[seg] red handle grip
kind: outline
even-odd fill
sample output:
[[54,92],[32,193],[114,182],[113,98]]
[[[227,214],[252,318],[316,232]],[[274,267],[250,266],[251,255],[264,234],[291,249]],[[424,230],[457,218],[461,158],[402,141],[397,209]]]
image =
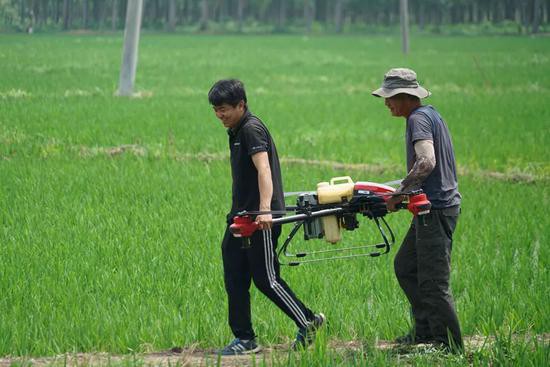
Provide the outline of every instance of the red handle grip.
[[233,224],[230,225],[229,229],[231,233],[232,233],[234,237],[250,237],[259,227],[257,223],[249,216],[245,215],[246,216],[235,216],[233,219]]
[[422,193],[422,194],[413,195],[409,197],[409,202],[406,208],[414,215],[420,215],[429,214],[431,207],[431,203],[427,198],[426,194]]

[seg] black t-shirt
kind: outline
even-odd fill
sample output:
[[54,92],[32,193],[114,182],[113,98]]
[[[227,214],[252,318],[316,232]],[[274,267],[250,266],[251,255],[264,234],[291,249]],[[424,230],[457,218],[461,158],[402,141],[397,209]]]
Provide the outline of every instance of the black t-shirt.
[[271,202],[271,210],[283,210],[285,206],[280,166],[275,144],[266,126],[257,117],[246,111],[238,125],[234,128],[228,130],[232,179],[232,205],[231,210],[228,214],[228,222],[230,222],[235,214],[243,210],[252,211],[259,211],[260,199],[257,170],[252,160],[252,155],[261,152],[267,152],[270,166],[273,185],[273,194]]

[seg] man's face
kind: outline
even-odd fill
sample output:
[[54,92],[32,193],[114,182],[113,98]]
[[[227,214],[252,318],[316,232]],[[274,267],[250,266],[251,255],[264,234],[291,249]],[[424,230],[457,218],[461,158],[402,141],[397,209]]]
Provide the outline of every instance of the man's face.
[[238,104],[234,107],[229,104],[225,103],[221,105],[217,106],[212,106],[217,118],[222,122],[225,128],[233,128],[237,126],[243,115],[245,110],[244,101],[241,100]]
[[385,98],[385,104],[390,110],[392,114],[392,116],[399,117],[407,117],[406,112],[407,108],[407,99],[400,95],[397,95],[389,98]]

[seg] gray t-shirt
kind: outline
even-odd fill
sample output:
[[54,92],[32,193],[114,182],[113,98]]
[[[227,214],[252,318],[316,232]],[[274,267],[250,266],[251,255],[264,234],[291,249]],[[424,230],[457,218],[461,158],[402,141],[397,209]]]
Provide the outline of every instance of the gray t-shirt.
[[407,170],[411,171],[416,159],[414,148],[414,143],[419,140],[433,140],[436,162],[435,168],[422,184],[421,188],[426,194],[434,209],[447,208],[461,204],[461,196],[458,190],[458,186],[454,153],[451,137],[447,126],[438,112],[431,105],[422,106],[413,111],[407,120],[406,133],[407,165]]

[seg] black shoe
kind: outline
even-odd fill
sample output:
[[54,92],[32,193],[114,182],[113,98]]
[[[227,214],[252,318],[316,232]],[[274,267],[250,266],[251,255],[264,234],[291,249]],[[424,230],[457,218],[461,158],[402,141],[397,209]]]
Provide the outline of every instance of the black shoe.
[[315,314],[315,319],[309,323],[307,327],[300,328],[297,333],[296,338],[292,344],[291,348],[294,350],[304,349],[310,345],[314,342],[317,330],[321,328],[326,322],[326,318],[323,313]]
[[243,340],[236,338],[228,345],[218,352],[218,354],[223,356],[242,355],[256,353],[260,351],[261,347],[256,343],[255,339],[249,340]]
[[395,343],[405,345],[411,345],[422,344],[433,343],[434,341],[433,337],[422,335],[415,335],[411,333],[407,334],[399,337],[395,339]]

